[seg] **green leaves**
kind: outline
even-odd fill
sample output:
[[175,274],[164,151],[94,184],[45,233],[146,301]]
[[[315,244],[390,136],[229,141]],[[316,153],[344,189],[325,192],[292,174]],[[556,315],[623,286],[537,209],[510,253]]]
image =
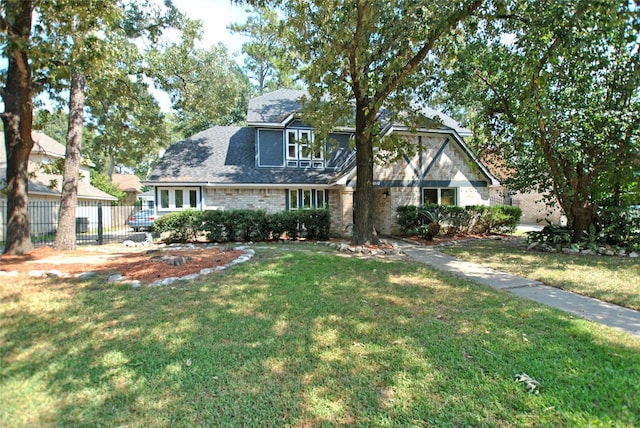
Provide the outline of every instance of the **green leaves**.
[[[566,2],[541,1],[513,4],[504,13],[506,19],[487,21],[488,31],[479,28],[476,32],[468,34],[457,61],[445,72],[449,95],[457,98],[458,103],[477,108],[476,125],[486,133],[487,145],[504,160],[505,166],[516,173],[507,184],[513,189],[546,191],[551,188],[573,224],[576,219],[575,206],[594,207],[621,190],[633,178],[629,166],[637,163],[639,147],[639,74],[630,70],[639,70],[638,41],[631,36],[640,19],[626,1],[609,0],[597,3],[575,0]],[[584,218],[587,226],[594,219]],[[577,236],[582,230],[573,230]]]

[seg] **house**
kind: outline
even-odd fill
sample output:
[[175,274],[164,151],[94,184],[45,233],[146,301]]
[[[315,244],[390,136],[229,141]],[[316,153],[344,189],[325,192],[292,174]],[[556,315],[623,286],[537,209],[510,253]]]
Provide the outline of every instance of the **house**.
[[[32,235],[43,235],[53,231],[53,225],[57,224],[58,212],[63,179],[62,175],[51,171],[45,172],[46,166],[50,166],[65,157],[66,147],[44,133],[34,131],[32,135],[34,145],[30,155],[28,169],[30,176],[28,185],[29,207]],[[80,167],[80,173],[78,185],[78,200],[77,217],[89,221],[96,216],[95,210],[88,211],[81,205],[102,203],[110,205],[116,198],[90,185],[90,163],[83,162]],[[3,133],[0,133],[0,173],[2,178],[6,178],[7,159]],[[6,208],[2,208],[0,212],[0,236],[4,236],[4,228],[6,224]],[[0,195],[0,205],[6,207],[6,196]]]
[[123,205],[135,205],[139,197],[142,193],[142,185],[139,178],[134,174],[112,174],[111,181],[117,186],[127,194],[122,202]]
[[[144,183],[152,187],[158,214],[191,208],[200,210],[223,209],[259,209],[269,212],[313,208],[328,208],[331,216],[331,234],[338,236],[348,235],[353,221],[353,194],[356,188],[355,154],[351,145],[354,129],[337,128],[318,151],[309,144],[315,140],[314,129],[301,121],[298,113],[301,108],[300,100],[305,91],[282,89],[249,100],[246,126],[215,126],[170,146],[155,169]],[[380,234],[396,233],[399,229],[395,221],[397,206],[430,202],[461,205],[489,204],[489,189],[498,183],[466,146],[463,137],[470,135],[470,131],[458,125],[453,119],[432,110],[426,110],[434,120],[431,126],[412,132],[404,125],[388,122],[382,124],[386,135],[394,133],[422,147],[416,154],[389,165],[375,165],[374,173],[376,228]]]
[[492,186],[490,195],[492,204],[505,204],[519,207],[522,211],[522,215],[520,219],[521,224],[535,225],[538,224],[543,226],[550,222],[554,224],[562,224],[566,225],[566,216],[555,198],[550,192],[542,193],[535,191],[522,192],[513,190],[503,185],[512,171],[509,170],[498,156],[487,151],[481,154],[480,158],[482,162],[500,182],[501,184],[497,186]]

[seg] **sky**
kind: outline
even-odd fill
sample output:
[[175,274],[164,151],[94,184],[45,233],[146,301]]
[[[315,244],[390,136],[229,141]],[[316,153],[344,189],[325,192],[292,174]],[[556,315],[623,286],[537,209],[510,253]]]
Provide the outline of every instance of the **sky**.
[[[227,30],[228,25],[232,23],[242,23],[246,21],[247,14],[245,11],[245,7],[232,4],[230,0],[173,0],[174,5],[182,12],[186,14],[189,18],[201,20],[203,24],[203,38],[199,47],[208,48],[220,42],[227,46],[228,50],[236,59],[239,65],[243,65],[243,58],[241,54],[242,43],[248,40],[245,36],[233,35]],[[161,108],[165,111],[169,111],[169,101],[166,94],[154,90],[153,93],[161,105]],[[5,58],[0,58],[0,70],[6,70],[7,66],[7,62]],[[4,106],[2,103],[0,110],[4,111]]]
[[243,23],[246,19],[245,7],[232,4],[230,0],[173,0],[174,5],[191,19],[197,19],[203,21],[203,38],[202,47],[207,48],[214,44],[221,42],[226,45],[231,53],[240,53],[242,43],[247,40],[243,36],[233,35],[227,30],[227,26],[232,23]]
[[[248,38],[238,35],[232,35],[226,28],[232,23],[242,23],[246,21],[247,14],[244,7],[232,4],[230,0],[173,0],[173,5],[190,18],[201,20],[203,24],[203,35],[200,48],[208,48],[217,43],[223,43],[228,49],[230,54],[234,56],[239,65],[243,65],[243,58],[241,54],[242,45]],[[166,112],[170,110],[170,101],[167,94],[152,88],[151,92],[158,101],[162,110]]]

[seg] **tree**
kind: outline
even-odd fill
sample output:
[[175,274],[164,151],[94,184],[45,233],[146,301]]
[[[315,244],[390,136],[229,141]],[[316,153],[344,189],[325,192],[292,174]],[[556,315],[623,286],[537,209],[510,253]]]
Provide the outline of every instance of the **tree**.
[[7,202],[7,230],[4,254],[27,254],[32,248],[30,237],[30,225],[27,190],[28,182],[28,161],[34,143],[32,139],[33,97],[32,71],[29,55],[31,40],[32,13],[34,8],[34,2],[29,0],[3,0],[0,4],[0,40],[4,56],[9,63],[1,94],[5,109],[2,118],[4,127],[5,147],[7,158],[6,184]]
[[250,78],[256,82],[255,89],[260,96],[265,92],[281,88],[294,88],[295,60],[295,53],[283,34],[282,22],[279,17],[277,11],[264,6],[256,6],[247,10],[248,16],[244,24],[233,23],[228,27],[231,32],[247,36],[250,40],[242,44],[242,52],[246,54],[245,67]]
[[597,208],[606,203],[629,204],[624,195],[637,181],[640,150],[640,49],[638,37],[640,22],[637,7],[626,0],[606,0],[598,2],[573,0],[568,2],[540,1],[520,4],[508,14],[508,18],[492,26],[478,26],[477,31],[469,35],[466,46],[459,51],[449,78],[449,94],[460,96],[458,102],[479,107],[477,121],[488,136],[488,149],[498,154],[512,173],[508,184],[516,190],[552,191],[568,218],[574,240],[578,242],[595,222]]
[[308,119],[322,129],[344,123],[345,117],[354,117],[357,173],[357,188],[354,196],[355,216],[353,242],[357,244],[379,242],[374,229],[373,184],[374,150],[382,139],[379,117],[384,110],[396,120],[401,113],[417,113],[413,100],[414,89],[421,84],[421,79],[429,78],[432,61],[441,55],[445,46],[443,42],[464,20],[477,13],[485,2],[481,0],[450,1],[446,0],[428,1],[377,0],[371,1],[357,0],[350,2],[336,1],[290,1],[286,2],[287,26],[291,30],[290,42],[301,55],[306,67],[303,75],[309,86],[310,99],[306,109]]
[[169,94],[174,109],[179,119],[180,130],[183,137],[190,135],[216,125],[227,125],[244,121],[250,93],[250,83],[234,60],[230,57],[226,48],[220,44],[207,50],[195,48],[195,41],[200,38],[200,23],[192,22],[185,30],[183,39],[163,49],[150,52],[148,56],[149,66],[156,86]]
[[91,115],[88,126],[96,136],[88,143],[87,150],[93,160],[102,166],[102,172],[111,177],[117,164],[131,168],[138,176],[145,177],[150,167],[157,158],[159,151],[170,143],[171,139],[165,118],[157,102],[143,82],[126,79],[106,79],[96,82],[90,92],[90,96],[87,102]]
[[[85,81],[89,81],[89,94],[91,98],[102,95],[101,102],[111,101],[110,106],[118,106],[118,102],[128,97],[114,97],[115,91],[104,92],[103,88],[117,82],[128,88],[137,87],[138,93],[126,93],[129,98],[143,93],[132,70],[141,68],[140,61],[141,56],[131,40],[147,33],[153,42],[164,27],[173,22],[158,12],[153,18],[154,10],[149,13],[140,11],[138,3],[125,4],[118,0],[59,0],[55,2],[43,2],[39,9],[40,19],[36,28],[38,46],[41,53],[38,60],[46,60],[47,68],[45,78],[52,92],[69,87],[69,118],[61,200],[55,248],[66,250],[75,248],[75,215],[85,107]],[[178,16],[171,13],[173,9],[169,3],[169,16]],[[119,138],[128,137],[119,131]],[[156,102],[155,111],[159,111]]]

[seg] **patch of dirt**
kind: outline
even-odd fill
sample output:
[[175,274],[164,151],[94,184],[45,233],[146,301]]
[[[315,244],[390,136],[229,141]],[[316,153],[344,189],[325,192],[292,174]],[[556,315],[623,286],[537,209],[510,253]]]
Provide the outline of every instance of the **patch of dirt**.
[[459,234],[441,235],[434,237],[431,241],[417,236],[409,236],[404,238],[417,243],[422,245],[431,246],[445,245],[451,243],[487,239],[511,239],[515,236],[504,234],[474,234],[469,233],[465,234]]
[[45,271],[56,270],[73,276],[85,272],[100,272],[119,273],[131,280],[140,280],[143,284],[170,277],[179,277],[200,272],[201,269],[225,265],[239,257],[244,252],[223,247],[184,249],[158,248],[150,247],[139,247],[129,248],[118,245],[70,251],[57,251],[50,247],[40,247],[25,255],[18,256],[8,255],[0,255],[0,270],[7,271],[17,271],[19,276],[27,276],[30,271],[37,270]]

